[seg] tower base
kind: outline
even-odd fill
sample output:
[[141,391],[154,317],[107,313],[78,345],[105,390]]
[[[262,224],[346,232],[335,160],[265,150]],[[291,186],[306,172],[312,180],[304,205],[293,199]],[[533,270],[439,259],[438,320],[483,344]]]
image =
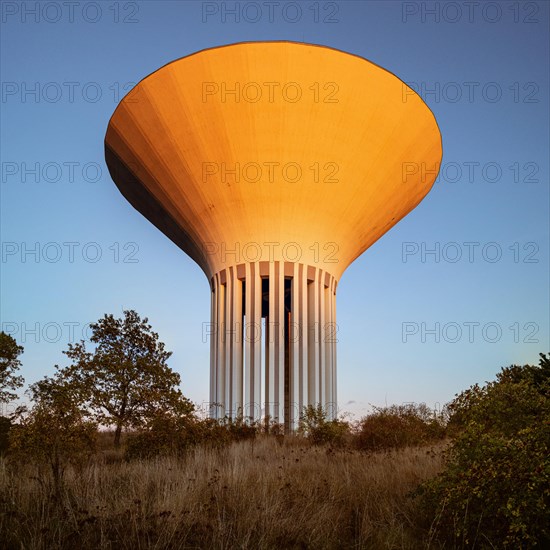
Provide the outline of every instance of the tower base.
[[329,273],[319,268],[291,262],[274,261],[249,263],[226,267],[211,278],[211,326],[210,415],[215,418],[227,417],[234,419],[241,416],[251,421],[267,420],[284,425],[285,431],[290,432],[298,427],[300,415],[306,405],[323,406],[329,420],[337,416],[336,359],[336,279]]

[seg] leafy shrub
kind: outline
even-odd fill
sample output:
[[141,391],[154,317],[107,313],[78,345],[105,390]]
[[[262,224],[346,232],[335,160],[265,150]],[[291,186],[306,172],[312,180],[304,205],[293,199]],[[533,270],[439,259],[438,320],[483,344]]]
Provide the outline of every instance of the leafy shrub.
[[463,548],[549,548],[550,543],[550,361],[542,353],[539,366],[513,366],[502,369],[495,380],[482,387],[475,385],[459,395],[450,405],[451,417],[450,422],[457,434],[447,458],[446,468],[439,476],[423,485],[419,492],[423,506],[429,515],[436,518],[433,528],[433,535]]
[[310,439],[315,445],[324,444],[341,445],[345,443],[346,439],[350,432],[350,428],[348,423],[339,419],[328,420],[326,410],[320,405],[317,406],[309,405],[305,408],[300,418],[299,433]]
[[201,438],[200,428],[197,421],[193,415],[177,416],[163,411],[153,415],[149,419],[145,428],[137,432],[128,435],[126,444],[125,457],[129,459],[143,459],[161,455],[181,455],[190,447],[196,444]]
[[222,447],[233,441],[239,441],[254,438],[258,429],[256,423],[248,423],[242,416],[235,419],[226,418],[218,420],[209,418],[201,419],[192,414],[181,416],[177,416],[164,412],[160,412],[150,419],[145,429],[128,436],[125,455],[127,459],[148,458],[159,455],[182,455],[191,447],[200,444],[212,447]]
[[356,432],[355,442],[357,447],[362,450],[376,451],[410,446],[423,445],[444,438],[446,434],[445,423],[442,416],[432,411],[424,404],[418,405],[406,405],[385,407],[381,408],[375,407],[375,412],[361,419]]
[[52,487],[58,494],[62,486],[64,475],[67,465],[83,465],[95,451],[95,444],[97,432],[97,425],[93,422],[86,420],[82,413],[74,404],[69,395],[58,392],[48,397],[44,396],[33,406],[32,410],[21,414],[17,422],[12,425],[9,434],[9,454],[19,462],[24,461],[32,461],[39,465],[48,467],[52,475],[53,483]]
[[238,441],[254,439],[256,436],[260,426],[255,422],[249,422],[242,416],[238,416],[237,418],[231,419],[227,417],[222,421],[222,425],[228,430],[231,441]]

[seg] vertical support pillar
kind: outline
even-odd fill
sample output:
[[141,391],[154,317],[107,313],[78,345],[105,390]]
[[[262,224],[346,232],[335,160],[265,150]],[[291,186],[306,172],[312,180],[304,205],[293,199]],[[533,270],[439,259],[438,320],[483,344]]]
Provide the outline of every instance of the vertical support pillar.
[[319,387],[319,373],[318,375],[319,363],[318,328],[319,320],[319,296],[318,292],[319,272],[318,268],[314,268],[315,272],[313,282],[308,284],[308,400],[307,404],[315,406],[319,403],[318,391]]
[[309,364],[308,343],[309,335],[308,312],[308,280],[307,275],[308,267],[304,265],[299,265],[299,313],[298,317],[299,323],[299,338],[300,352],[299,374],[300,378],[299,385],[299,414],[301,415],[304,407],[308,405],[309,385]]
[[289,329],[289,345],[290,349],[289,358],[290,363],[289,368],[289,422],[288,420],[290,430],[294,430],[298,427],[300,408],[300,350],[301,346],[300,337],[300,287],[301,283],[300,276],[300,265],[294,262],[293,267],[293,275],[291,283],[291,311]]
[[216,285],[218,289],[217,309],[218,313],[217,350],[217,358],[216,356],[217,368],[216,399],[217,406],[216,409],[216,418],[222,418],[225,414],[225,352],[225,294],[226,286],[221,284],[220,275],[216,273]]
[[259,419],[259,410],[261,398],[259,386],[260,384],[260,360],[259,350],[261,343],[261,302],[258,298],[261,289],[258,288],[258,283],[259,275],[257,274],[258,264],[246,264],[245,269],[245,307],[246,325],[243,338],[245,349],[244,359],[245,365],[245,415],[255,421]]
[[217,307],[218,285],[214,283],[211,293],[211,318],[210,341],[210,385],[209,400],[210,404],[209,409],[210,416],[216,417],[216,408],[214,404],[216,401],[217,367],[217,342],[219,327],[219,323]]
[[245,290],[244,303],[245,303],[243,336],[244,356],[244,388],[245,416],[254,418],[254,353],[254,340],[256,336],[256,330],[253,299],[254,295],[254,281],[250,272],[253,268],[255,264],[246,264],[245,269]]
[[325,289],[324,285],[325,277],[325,272],[320,269],[318,279],[317,290],[319,298],[318,331],[319,364],[318,377],[318,392],[317,401],[323,408],[326,412],[326,401],[325,397],[326,391],[326,382],[325,378],[326,372],[326,360],[325,337],[326,312],[325,305]]
[[331,297],[332,303],[333,336],[332,355],[332,366],[331,370],[332,376],[332,390],[331,397],[333,405],[333,411],[334,419],[337,415],[337,344],[338,327],[336,321],[337,318],[336,313],[336,291],[337,283],[335,279],[333,279],[333,289]]
[[236,267],[232,269],[233,300],[232,327],[232,378],[231,389],[233,417],[243,415],[243,359],[242,316],[242,283],[237,276],[237,269]]
[[253,293],[253,282],[251,278],[251,265],[247,263],[245,266],[245,313],[243,333],[244,359],[244,396],[245,406],[244,415],[249,418],[254,416],[253,402],[254,398],[254,379],[253,356],[253,340],[254,336],[253,313],[253,303],[252,299]]
[[232,396],[231,392],[232,388],[232,356],[234,332],[233,315],[233,304],[234,300],[233,287],[233,280],[232,276],[233,268],[229,267],[226,271],[226,292],[225,315],[225,324],[224,328],[225,338],[225,394],[224,402],[225,406],[225,415],[233,418],[234,413],[232,405]]
[[254,405],[254,420],[260,420],[262,403],[261,388],[261,339],[262,299],[262,281],[260,273],[260,267],[258,263],[255,266],[253,277],[254,285],[254,322],[256,329],[256,337],[254,343],[254,394],[255,398]]
[[332,351],[334,343],[333,302],[332,298],[333,290],[333,283],[334,279],[330,276],[328,283],[328,287],[323,287],[323,291],[325,295],[325,325],[323,329],[324,346],[325,350],[326,364],[324,384],[325,390],[323,397],[328,418],[333,419],[334,415],[332,397],[332,381],[333,355]]
[[265,376],[266,382],[266,398],[265,415],[269,416],[270,420],[274,420],[276,412],[275,402],[276,398],[275,390],[277,375],[276,351],[275,338],[275,287],[276,283],[274,262],[269,262],[269,294],[268,298],[269,308],[269,312],[266,321],[266,337],[267,341],[266,356],[266,372]]
[[275,308],[275,337],[276,357],[277,367],[275,371],[275,401],[276,405],[275,414],[276,422],[284,424],[285,386],[285,344],[284,333],[286,320],[284,303],[285,299],[284,270],[284,266],[283,262],[275,262],[275,275],[276,279],[275,294],[276,305]]

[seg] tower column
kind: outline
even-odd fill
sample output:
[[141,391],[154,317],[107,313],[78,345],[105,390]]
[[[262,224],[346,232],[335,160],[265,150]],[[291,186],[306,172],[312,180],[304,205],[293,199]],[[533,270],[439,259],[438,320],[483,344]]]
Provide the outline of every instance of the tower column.
[[[272,262],[254,262],[226,268],[212,276],[211,325],[216,328],[211,344],[211,376],[210,391],[211,401],[220,406],[211,406],[211,413],[215,418],[234,417],[241,413],[252,422],[267,417],[284,426],[286,432],[298,428],[300,415],[306,405],[323,406],[329,418],[335,417],[336,397],[335,375],[336,355],[335,295],[337,282],[327,271],[303,264],[276,261]],[[262,364],[262,318],[265,318],[264,347],[264,364]]]
[[211,294],[211,323],[209,332],[210,338],[210,391],[209,396],[210,406],[209,411],[211,417],[217,417],[214,403],[215,405],[217,398],[217,369],[218,365],[217,360],[217,333],[219,321],[218,314],[218,295],[219,289],[217,285],[213,283]]
[[301,333],[300,326],[301,321],[299,317],[301,292],[300,265],[295,262],[292,267],[292,279],[290,291],[291,293],[290,299],[291,305],[289,316],[288,331],[289,355],[289,405],[288,409],[290,418],[288,420],[290,430],[297,428],[299,419],[299,413],[301,409],[302,398],[300,392],[300,354],[302,347],[300,344]]
[[233,348],[236,344],[235,339],[235,322],[233,318],[233,305],[235,301],[235,295],[233,291],[233,280],[232,273],[235,268],[230,268],[226,270],[225,309],[224,325],[221,327],[224,339],[225,353],[225,365],[224,396],[225,414],[232,419],[234,413],[232,405],[232,391]]
[[217,296],[217,313],[216,336],[216,364],[215,368],[216,376],[216,392],[215,396],[216,412],[216,418],[223,418],[226,413],[225,408],[226,404],[225,399],[225,369],[226,365],[225,344],[225,299],[226,289],[225,285],[221,284],[220,274],[216,274]]
[[245,315],[243,325],[244,367],[244,415],[255,420],[260,419],[261,398],[260,379],[261,369],[261,281],[258,264],[245,264],[245,278],[243,282],[245,289]]
[[232,405],[233,417],[241,415],[244,415],[243,402],[243,317],[242,304],[243,300],[242,291],[242,286],[243,282],[237,277],[237,269],[235,266],[232,270],[233,304],[233,325],[232,329],[234,330],[232,353],[232,366],[231,389]]

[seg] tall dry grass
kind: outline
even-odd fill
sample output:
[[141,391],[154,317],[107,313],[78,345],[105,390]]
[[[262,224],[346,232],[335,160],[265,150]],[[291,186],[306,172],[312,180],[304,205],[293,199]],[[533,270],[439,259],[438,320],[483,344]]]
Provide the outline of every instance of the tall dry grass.
[[272,437],[260,437],[255,440],[234,443],[222,450],[198,446],[181,459],[167,457],[144,461],[126,462],[111,453],[81,468],[67,470],[64,488],[57,496],[50,486],[47,472],[38,470],[36,466],[10,464],[5,460],[0,461],[0,542],[7,549],[49,550],[54,549],[122,549],[239,548],[262,549],[311,548],[417,549],[426,547],[427,533],[419,527],[415,503],[406,495],[422,481],[435,475],[441,468],[444,442],[431,447],[411,448],[391,452],[367,454],[356,451],[309,446],[303,439],[286,437],[283,442]]

